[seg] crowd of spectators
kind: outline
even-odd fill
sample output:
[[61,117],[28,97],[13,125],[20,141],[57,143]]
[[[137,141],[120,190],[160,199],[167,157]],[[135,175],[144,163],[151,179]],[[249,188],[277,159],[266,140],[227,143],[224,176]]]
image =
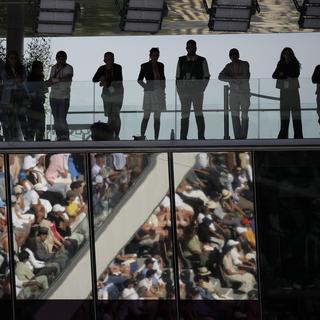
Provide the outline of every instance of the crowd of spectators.
[[[254,215],[252,181],[252,171],[249,153],[201,153],[196,155],[196,163],[177,188],[175,196],[180,277],[180,295],[181,299],[204,300],[257,299],[255,226]],[[98,280],[98,295],[100,299],[144,300],[165,299],[170,299],[174,298],[170,202],[169,196],[167,195],[127,245],[107,267]]]
[[[87,203],[84,178],[84,158],[78,154],[38,154],[32,155],[12,154],[9,158],[10,170],[11,212],[12,216],[16,291],[17,298],[22,299],[36,298],[47,288],[62,271],[70,260],[88,237]],[[8,272],[8,246],[9,240],[7,230],[7,212],[5,203],[1,199],[2,213],[0,218],[1,230],[1,240],[0,245],[1,255],[2,295],[6,298],[10,293],[10,282]]]
[[96,228],[100,226],[110,214],[112,210],[129,188],[136,180],[148,163],[148,156],[144,154],[134,153],[127,154],[121,153],[113,153],[111,154],[101,153],[92,154],[91,162],[93,163],[91,168],[92,188],[92,196],[94,219],[94,223]]
[[[9,155],[10,171],[11,209],[14,235],[13,239],[14,243],[15,277],[17,297],[21,299],[37,298],[55,279],[63,270],[88,237],[89,230],[88,221],[87,196],[85,178],[84,157],[80,154],[53,154],[49,155],[41,154],[31,155]],[[94,224],[96,228],[100,226],[123,195],[141,173],[148,162],[147,156],[143,154],[130,154],[115,153],[111,154],[92,154],[91,165]],[[1,276],[0,289],[0,295],[3,299],[10,296],[9,257],[9,241],[7,229],[7,211],[5,198],[4,173],[3,158],[0,158],[0,169],[0,272]]]

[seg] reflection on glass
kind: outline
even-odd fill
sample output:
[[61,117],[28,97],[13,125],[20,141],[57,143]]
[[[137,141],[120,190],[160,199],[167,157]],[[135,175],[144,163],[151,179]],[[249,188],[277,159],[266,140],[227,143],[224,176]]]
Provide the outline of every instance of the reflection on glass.
[[[320,283],[319,278],[320,263],[319,254],[320,215],[319,180],[320,169],[319,165],[320,155],[319,150],[270,152],[260,151],[256,153],[255,164],[256,178],[257,211],[259,222],[261,293],[265,320],[272,317],[279,319],[318,319],[320,315],[319,302]],[[308,302],[300,305],[296,302],[301,299]]]
[[[191,168],[182,180],[175,193],[179,248],[181,256],[180,263],[180,290],[182,299],[229,300],[257,299],[257,288],[256,251],[252,178],[252,171],[249,153],[198,153],[190,164]],[[178,162],[174,166],[179,166]]]
[[98,229],[101,225],[112,212],[113,209],[127,191],[129,187],[133,185],[148,163],[148,157],[143,154],[132,154],[114,153],[112,154],[98,153],[91,156],[91,179],[92,177],[93,204],[94,220],[95,228]]
[[[95,154],[92,169],[94,209],[96,229],[101,225],[103,220],[110,216],[110,222],[105,228],[99,227],[104,230],[101,238],[115,233],[116,223],[120,225],[116,232],[121,234],[117,240],[117,234],[112,238],[113,248],[108,247],[109,251],[115,251],[113,255],[105,253],[110,258],[108,263],[99,267],[100,256],[99,247],[100,238],[96,239],[98,283],[98,298],[102,300],[136,300],[140,299],[147,300],[170,299],[174,298],[173,275],[171,256],[172,252],[170,233],[170,201],[168,196],[162,197],[168,192],[168,182],[166,178],[167,160],[165,155],[151,156],[144,154]],[[106,194],[105,198],[100,194]],[[109,208],[108,212],[103,208]]]
[[[85,177],[83,156],[79,154],[11,154],[9,159],[10,163],[12,216],[13,224],[16,263],[15,270],[17,298],[24,299],[41,298],[56,280],[57,276],[64,272],[68,265],[72,265],[72,257],[77,253],[88,237],[88,226],[86,198],[84,181]],[[75,294],[70,283],[64,288],[61,284],[56,293],[64,297],[68,295],[71,299]],[[68,286],[71,291],[68,293]]]
[[4,160],[3,155],[0,155],[0,300],[10,299],[11,290],[10,286],[9,265],[9,242],[7,226],[7,220],[6,197],[5,189]]

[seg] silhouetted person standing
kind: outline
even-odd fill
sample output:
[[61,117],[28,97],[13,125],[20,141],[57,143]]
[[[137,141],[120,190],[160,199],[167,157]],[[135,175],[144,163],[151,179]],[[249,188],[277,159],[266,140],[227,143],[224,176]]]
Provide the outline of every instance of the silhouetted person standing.
[[294,133],[294,138],[299,139],[303,138],[301,118],[301,111],[299,89],[300,85],[299,84],[298,78],[300,74],[300,64],[295,55],[292,49],[287,47],[282,50],[280,60],[277,65],[276,69],[273,74],[272,77],[277,80],[276,84],[276,88],[280,89],[280,107],[281,127],[278,135],[278,139],[287,139],[290,119],[290,111],[292,114]]
[[[236,139],[246,139],[247,137],[249,121],[248,112],[250,104],[250,94],[249,77],[250,79],[249,62],[240,60],[240,55],[237,49],[234,48],[229,51],[229,57],[232,63],[228,63],[220,73],[218,78],[219,80],[229,82],[230,88],[230,107],[231,111],[234,134]],[[240,118],[240,110],[241,112],[241,121]]]
[[43,141],[45,134],[45,110],[44,108],[45,96],[48,91],[48,89],[44,81],[43,64],[41,61],[33,60],[31,71],[27,79],[28,80],[27,84],[29,92],[30,98],[30,108],[28,111],[28,131],[27,136],[28,140],[33,141]]
[[[144,113],[143,118],[141,124],[141,137],[144,137],[147,127],[151,112],[154,112],[154,134],[155,140],[158,140],[160,128],[160,120],[161,112],[166,110],[165,93],[165,83],[164,64],[158,61],[160,53],[159,48],[152,48],[150,51],[150,61],[141,65],[141,69],[138,78],[138,83],[144,88],[144,92],[143,107]],[[142,81],[146,78],[146,82]]]
[[50,104],[52,112],[54,119],[54,127],[58,141],[62,141],[69,140],[69,130],[67,120],[67,116],[70,105],[70,98],[71,84],[73,76],[73,67],[67,63],[67,54],[63,51],[59,51],[56,55],[56,64],[51,67],[50,76],[47,82],[48,86],[51,86],[50,97]]
[[210,77],[208,66],[206,59],[203,57],[196,55],[197,48],[195,40],[189,40],[186,45],[187,55],[180,57],[177,65],[176,78],[177,91],[181,102],[181,124],[180,139],[185,140],[186,141],[189,127],[189,121],[191,106],[193,104],[198,131],[198,139],[205,140],[205,122],[202,109],[203,105],[204,92],[208,84]]
[[19,140],[26,138],[26,133],[28,125],[27,123],[26,112],[28,106],[29,100],[26,84],[27,73],[25,68],[21,62],[18,53],[15,51],[9,51],[6,56],[6,61],[1,76],[3,83],[3,87],[1,101],[1,106],[3,113],[3,127],[5,139],[6,141]]
[[320,65],[317,65],[312,76],[312,82],[315,84],[317,84],[317,88],[316,92],[317,98],[317,113],[319,118],[318,121],[320,125]]
[[104,111],[105,114],[108,118],[108,123],[114,132],[114,139],[119,141],[119,135],[121,127],[120,111],[122,107],[124,91],[123,85],[122,66],[114,63],[114,54],[111,52],[106,52],[104,55],[104,59],[105,65],[100,66],[96,72],[92,80],[94,82],[99,82],[101,87],[103,87],[102,94],[101,96],[103,101]]

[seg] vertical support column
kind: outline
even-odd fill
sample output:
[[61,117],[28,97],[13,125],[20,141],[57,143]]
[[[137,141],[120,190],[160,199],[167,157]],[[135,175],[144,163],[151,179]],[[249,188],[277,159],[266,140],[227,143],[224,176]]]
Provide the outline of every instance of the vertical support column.
[[10,186],[10,178],[11,180],[10,171],[9,154],[4,154],[5,180],[5,184],[7,212],[7,222],[9,246],[9,263],[10,275],[11,297],[12,315],[12,319],[16,320],[15,319],[16,301],[16,285],[15,280],[14,263],[15,265],[14,256],[14,243],[13,239],[14,235],[13,233],[12,212]]
[[224,138],[225,140],[229,140],[230,139],[229,132],[229,87],[230,86],[226,85],[224,87]]
[[260,266],[260,243],[259,239],[258,218],[258,211],[256,187],[256,171],[258,167],[256,164],[255,156],[255,152],[252,151],[251,154],[252,176],[253,174],[253,184],[254,204],[255,226],[256,248],[256,255],[257,273],[258,287],[259,303],[260,319],[262,320],[263,318],[263,312],[262,293],[261,286],[262,284]]
[[168,152],[168,162],[169,184],[170,207],[171,219],[171,226],[173,246],[172,255],[173,253],[173,267],[174,275],[175,291],[176,313],[176,319],[180,319],[179,312],[180,288],[179,283],[179,279],[178,250],[177,227],[176,217],[175,196],[175,192],[174,171],[173,156],[172,152]]
[[97,303],[98,299],[97,294],[97,285],[96,262],[95,240],[94,225],[93,209],[92,198],[92,186],[91,188],[92,182],[91,174],[90,157],[90,153],[86,153],[85,156],[86,180],[88,201],[87,200],[88,210],[89,234],[90,255],[91,273],[92,287],[92,291],[94,314],[94,319],[97,320]]
[[[22,2],[23,0],[13,0],[14,3],[8,4],[7,8],[7,21],[8,19],[7,28],[7,51],[14,50],[18,52],[20,58],[24,57],[23,56],[24,46],[24,5]],[[21,2],[21,4],[16,3]],[[7,1],[10,2],[10,0]]]
[[174,118],[175,127],[174,130],[174,137],[176,141],[178,139],[177,124],[178,121],[177,116],[177,100],[178,102],[177,95],[178,97],[176,82],[174,82],[175,84],[175,101]]

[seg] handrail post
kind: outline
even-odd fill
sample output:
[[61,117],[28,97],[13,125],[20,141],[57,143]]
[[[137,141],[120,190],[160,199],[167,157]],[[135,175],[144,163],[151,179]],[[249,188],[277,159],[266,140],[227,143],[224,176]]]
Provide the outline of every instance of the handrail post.
[[226,85],[224,87],[224,139],[226,140],[230,140],[229,131],[229,87],[230,86]]
[[93,123],[95,123],[95,112],[96,114],[95,105],[95,87],[96,89],[94,82],[93,85]]
[[261,117],[261,113],[260,109],[261,105],[261,96],[260,98],[261,90],[261,86],[260,88],[261,82],[259,78],[258,81],[258,95],[259,93],[258,100],[258,124],[257,122],[258,128],[258,139],[260,139],[260,131]]

